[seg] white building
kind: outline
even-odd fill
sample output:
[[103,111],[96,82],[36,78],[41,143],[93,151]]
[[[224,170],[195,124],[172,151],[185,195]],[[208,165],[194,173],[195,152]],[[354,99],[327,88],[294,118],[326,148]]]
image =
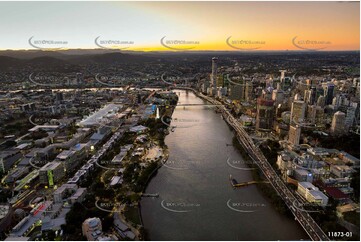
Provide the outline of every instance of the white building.
[[301,127],[298,125],[290,125],[289,132],[289,136],[288,140],[291,144],[297,146],[295,145],[299,145],[300,138],[301,132]]
[[295,100],[292,102],[291,113],[291,123],[296,123],[303,122],[305,118],[306,106],[304,101],[300,100]]
[[316,187],[311,183],[309,182],[299,182],[298,184],[298,188],[297,190],[299,194],[305,198],[308,202],[313,203],[319,204],[321,206],[326,206],[328,202],[328,197],[324,194]]
[[344,133],[345,131],[345,113],[339,111],[335,113],[332,120],[331,128],[331,132],[335,135],[340,135]]

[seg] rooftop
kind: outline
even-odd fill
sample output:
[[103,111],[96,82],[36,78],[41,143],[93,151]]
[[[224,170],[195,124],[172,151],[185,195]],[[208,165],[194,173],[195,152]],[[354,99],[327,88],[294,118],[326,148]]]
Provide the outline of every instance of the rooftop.
[[54,161],[48,163],[47,164],[42,167],[41,167],[39,171],[40,171],[54,170],[55,169],[62,164],[62,163]]
[[300,182],[299,181],[298,186],[302,186],[304,188],[308,190],[317,190],[319,189],[312,184],[313,183],[307,182]]
[[55,158],[62,160],[66,160],[66,159],[76,153],[74,152],[76,151],[70,150],[64,150]]
[[100,109],[99,110],[88,117],[84,119],[80,122],[79,123],[80,126],[89,126],[98,125],[100,124],[100,120],[102,119],[110,113],[116,112],[123,106],[121,105],[113,104],[109,104]]

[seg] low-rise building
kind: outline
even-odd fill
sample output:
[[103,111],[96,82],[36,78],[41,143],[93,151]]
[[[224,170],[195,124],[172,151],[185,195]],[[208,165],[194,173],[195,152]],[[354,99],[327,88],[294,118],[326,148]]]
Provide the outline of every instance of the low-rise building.
[[127,225],[122,222],[118,213],[114,213],[113,218],[114,218],[113,223],[114,223],[114,227],[116,231],[119,235],[121,238],[125,239],[127,238],[133,240],[135,239],[135,235]]
[[353,166],[359,167],[360,163],[360,160],[357,158],[347,153],[348,152],[341,151],[340,153],[340,157],[345,164],[351,164]]
[[42,167],[39,171],[39,175],[40,181],[41,184],[45,184],[51,186],[53,186],[65,176],[65,172],[63,164],[60,162],[53,161],[53,162],[48,163]]
[[355,170],[348,166],[344,165],[332,165],[330,168],[331,173],[337,177],[340,178],[351,177]]
[[30,241],[30,237],[19,237],[13,236],[15,237],[10,236],[8,237],[3,241]]
[[313,174],[310,172],[304,169],[295,169],[294,174],[295,179],[300,182],[311,182],[312,184],[313,180]]
[[7,172],[15,163],[17,161],[22,157],[22,155],[20,151],[16,149],[10,149],[8,150],[0,151],[0,172]]
[[63,184],[63,185],[53,192],[53,195],[54,203],[62,203],[64,198],[65,197],[66,197],[68,193],[68,195],[73,194],[78,188],[79,187],[75,184]]
[[78,188],[75,193],[70,196],[68,200],[71,204],[73,204],[77,202],[83,202],[87,193],[87,189],[85,188]]
[[328,197],[324,194],[316,187],[311,183],[309,182],[299,182],[297,192],[309,202],[318,204],[321,206],[326,206],[328,202]]
[[69,150],[65,150],[60,153],[56,158],[57,161],[61,161],[64,165],[66,172],[70,172],[74,170],[87,155],[88,153],[88,146],[85,144],[77,144]]
[[140,125],[132,127],[131,127],[129,131],[131,132],[140,134],[145,132],[149,129],[147,127]]
[[14,169],[13,169],[6,177],[4,181],[7,183],[11,183],[15,182],[15,181],[29,173],[29,167],[18,167]]
[[102,235],[102,226],[101,221],[99,218],[95,217],[93,218],[89,218],[84,221],[82,225],[82,231],[83,235],[87,238],[88,241],[93,241],[97,239],[98,237]]
[[328,149],[323,148],[319,147],[312,147],[308,149],[307,148],[307,152],[313,155],[318,156],[328,156],[329,154],[329,153]]

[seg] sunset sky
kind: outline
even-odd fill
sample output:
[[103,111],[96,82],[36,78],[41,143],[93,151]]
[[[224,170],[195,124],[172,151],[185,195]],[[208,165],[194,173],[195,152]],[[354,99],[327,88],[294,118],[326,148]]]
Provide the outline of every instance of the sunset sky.
[[[136,51],[171,50],[161,44],[161,39],[165,37],[163,42],[171,40],[195,41],[188,45],[173,44],[169,43],[166,45],[178,49],[189,48],[193,50],[236,50],[226,43],[227,38],[231,37],[228,42],[241,49],[276,50],[300,50],[292,41],[307,49],[340,50],[359,50],[360,40],[360,19],[359,2],[0,2],[0,28],[2,32],[0,40],[0,49],[35,49],[29,43],[29,38],[33,37],[32,41],[39,40],[51,40],[68,42],[59,47],[66,48],[99,48],[95,43],[95,38],[99,37],[98,41],[105,40],[132,41],[134,44],[118,45],[102,45],[108,48],[125,48]],[[38,44],[42,48],[49,48],[47,44]],[[246,41],[254,41],[259,43],[250,43]]]

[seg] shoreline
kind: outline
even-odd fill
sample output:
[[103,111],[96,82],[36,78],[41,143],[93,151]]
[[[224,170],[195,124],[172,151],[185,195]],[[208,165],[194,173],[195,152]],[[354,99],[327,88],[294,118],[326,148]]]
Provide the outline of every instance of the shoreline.
[[[152,179],[155,177],[158,171],[167,161],[169,157],[169,150],[167,145],[165,143],[163,150],[164,158],[157,162],[159,164],[154,169],[149,175],[142,190],[142,194],[144,193]],[[146,231],[144,227],[143,219],[141,209],[141,201],[143,197],[141,197],[141,198],[137,203],[138,212],[140,220],[140,225],[142,229],[142,232],[139,231],[139,229],[136,229],[139,235],[143,235],[141,237],[142,240],[148,240]],[[171,113],[172,113],[172,117],[174,112],[174,111],[177,106],[177,105],[175,105]],[[164,136],[164,140],[166,136],[170,134],[170,132],[169,132]],[[178,105],[178,100],[177,99],[177,103]],[[167,129],[168,130],[170,127],[167,128]]]
[[[261,183],[254,184],[258,187],[257,188],[261,193],[274,207],[277,212],[290,218],[292,218],[291,213],[284,203],[284,201],[280,198],[275,190],[270,186],[271,189],[267,189],[268,184],[262,183]],[[235,138],[237,143],[236,142],[237,146],[235,147],[237,150],[245,160],[249,160],[248,155],[241,144],[236,136],[232,137]],[[255,181],[260,181],[262,174],[259,174],[259,169],[256,165],[255,170],[251,171],[252,177]],[[175,88],[173,89],[187,90],[191,91],[199,98],[207,102],[209,102],[209,101],[205,99],[195,90],[191,88]],[[234,131],[233,127],[230,126],[228,122],[224,122],[231,128]],[[250,167],[251,167],[249,163],[248,165]]]
[[[278,213],[288,219],[292,219],[290,211],[286,206],[283,201],[281,197],[279,197],[275,190],[271,187],[267,187],[270,185],[257,183],[257,189],[265,199],[269,201],[273,208]],[[188,91],[192,91],[195,95],[197,97],[208,103],[212,103],[200,95],[196,90],[189,88],[176,87],[172,89],[173,91],[178,90]],[[246,158],[248,154],[244,151],[242,145],[235,135],[236,140],[237,144],[236,148],[237,150],[245,160],[250,158]],[[144,234],[143,240],[149,240],[149,236],[146,229],[144,227],[141,208],[140,201],[138,203],[139,213],[141,220],[142,225],[141,225],[144,230]],[[251,171],[251,173],[253,180],[257,181],[261,180],[262,172],[260,175],[260,170],[257,165],[255,171]],[[227,122],[226,123],[229,128],[234,132],[234,128]],[[249,167],[256,165],[254,164],[248,164]],[[155,170],[157,170],[165,163],[163,163]],[[242,149],[240,150],[238,146],[240,146]],[[147,188],[148,182],[145,188]],[[222,119],[225,121],[227,120]]]

